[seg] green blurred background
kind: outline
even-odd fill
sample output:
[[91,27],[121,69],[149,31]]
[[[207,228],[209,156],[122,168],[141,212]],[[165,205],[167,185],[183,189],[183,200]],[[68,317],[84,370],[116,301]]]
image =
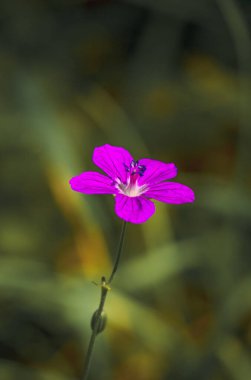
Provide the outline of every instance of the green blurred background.
[[0,94],[1,146],[0,287],[0,380],[78,380],[83,366],[90,332],[90,317],[98,305],[100,289],[91,282],[110,272],[122,222],[114,214],[112,196],[84,196],[70,190],[68,182],[72,176],[95,168],[91,160],[94,147],[106,143],[126,147],[136,158],[147,157],[175,163],[179,169],[177,180],[193,188],[197,197],[196,203],[181,206],[157,204],[157,213],[144,225],[129,225],[122,261],[106,304],[108,323],[105,332],[98,337],[89,380],[251,380],[251,208],[250,199],[251,181],[250,40],[251,2],[246,0],[15,0],[2,0],[0,6]]

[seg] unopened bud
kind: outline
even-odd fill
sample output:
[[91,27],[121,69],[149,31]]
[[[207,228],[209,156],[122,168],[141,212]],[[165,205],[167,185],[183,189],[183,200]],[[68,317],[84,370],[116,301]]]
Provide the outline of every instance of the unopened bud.
[[[105,328],[107,319],[106,315],[104,311],[101,312],[101,315],[99,315],[99,311],[97,309],[93,314],[91,321],[91,329],[94,330],[95,328],[97,329],[96,332],[98,333],[102,332]],[[98,324],[97,327],[96,326],[96,324]]]

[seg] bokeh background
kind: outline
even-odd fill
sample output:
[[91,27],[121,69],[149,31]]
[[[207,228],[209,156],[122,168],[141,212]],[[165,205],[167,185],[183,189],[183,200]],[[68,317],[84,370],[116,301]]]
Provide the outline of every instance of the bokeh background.
[[106,143],[126,147],[136,158],[147,157],[175,163],[179,169],[178,181],[186,184],[196,190],[196,203],[178,206],[157,204],[157,213],[145,224],[128,226],[123,258],[106,303],[108,322],[105,332],[98,336],[89,380],[247,380],[251,378],[251,210],[250,197],[251,183],[250,38],[251,4],[248,0],[3,0],[0,4],[1,45],[0,54],[1,185],[0,248],[0,380],[80,380],[90,333],[90,317],[98,305],[100,288],[91,281],[99,282],[101,275],[109,275],[122,223],[113,212],[113,198],[109,196],[84,196],[70,190],[68,182],[72,176],[94,168],[91,158],[94,147]]

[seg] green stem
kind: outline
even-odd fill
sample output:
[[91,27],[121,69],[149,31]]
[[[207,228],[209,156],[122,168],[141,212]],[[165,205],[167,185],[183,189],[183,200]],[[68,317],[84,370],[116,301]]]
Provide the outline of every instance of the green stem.
[[81,378],[83,380],[87,380],[89,373],[92,356],[97,335],[103,330],[102,323],[104,328],[105,321],[103,315],[103,311],[108,291],[111,290],[109,286],[111,283],[117,270],[121,257],[124,240],[126,228],[126,223],[124,220],[121,233],[119,243],[115,260],[111,274],[108,281],[102,275],[101,282],[101,291],[100,300],[98,308],[94,314],[95,315],[94,322],[92,326],[92,333],[89,342],[86,357],[85,365],[83,374]]
[[94,347],[95,343],[96,337],[99,331],[99,327],[101,322],[102,314],[107,294],[107,293],[109,289],[106,285],[106,282],[104,276],[102,279],[101,289],[101,293],[99,306],[96,312],[95,320],[92,332],[90,339],[86,356],[86,361],[83,374],[83,380],[86,380],[88,376]]
[[108,281],[108,284],[112,284],[111,283],[116,272],[118,267],[121,256],[124,240],[126,228],[126,223],[124,220],[122,227],[119,243],[119,244],[116,257],[114,264],[113,269]]

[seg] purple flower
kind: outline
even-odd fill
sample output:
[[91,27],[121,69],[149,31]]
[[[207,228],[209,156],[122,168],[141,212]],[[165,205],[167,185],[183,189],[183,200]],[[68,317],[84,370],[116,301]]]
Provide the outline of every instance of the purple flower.
[[183,184],[165,181],[174,178],[177,174],[177,167],[172,163],[164,163],[160,161],[145,158],[135,161],[129,152],[123,148],[106,144],[94,149],[93,158],[93,162],[104,171],[106,175],[101,174],[97,172],[88,171],[72,178],[70,181],[71,188],[76,191],[86,194],[113,194],[115,198],[115,213],[122,219],[128,222],[139,224],[148,220],[155,213],[155,205],[150,199],[173,204],[177,204],[193,202],[195,198],[193,190]]

